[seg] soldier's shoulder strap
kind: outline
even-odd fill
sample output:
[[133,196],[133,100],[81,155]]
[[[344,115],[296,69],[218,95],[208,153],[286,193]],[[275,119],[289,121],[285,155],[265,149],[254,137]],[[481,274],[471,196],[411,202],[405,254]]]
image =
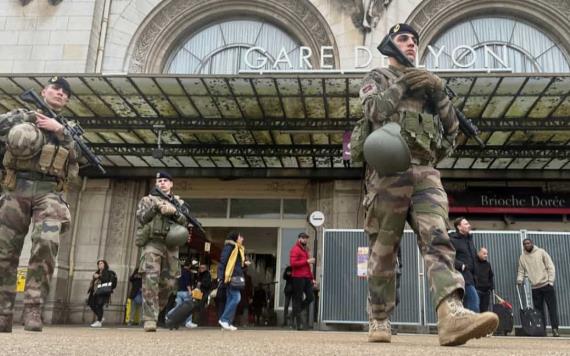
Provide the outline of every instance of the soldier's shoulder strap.
[[387,67],[381,67],[383,68],[379,68],[373,69],[376,71],[387,78],[390,82],[395,81],[399,76],[398,74],[389,68]]

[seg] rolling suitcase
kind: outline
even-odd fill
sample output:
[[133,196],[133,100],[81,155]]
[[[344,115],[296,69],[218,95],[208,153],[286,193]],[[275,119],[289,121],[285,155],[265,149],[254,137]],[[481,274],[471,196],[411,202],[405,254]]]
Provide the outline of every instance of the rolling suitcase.
[[497,303],[493,304],[492,309],[493,312],[498,315],[499,319],[499,324],[496,331],[495,330],[495,335],[508,335],[513,329],[514,324],[513,319],[513,309],[511,304],[494,293],[493,292],[494,298]]
[[178,329],[179,326],[185,322],[188,317],[192,312],[194,307],[194,303],[192,299],[190,299],[175,307],[166,314],[165,321],[165,326],[171,330],[174,329]]
[[520,306],[520,316],[522,327],[522,332],[524,336],[546,336],[546,330],[542,316],[542,313],[538,310],[532,308],[528,305],[525,307],[522,302],[519,286],[517,286],[517,292],[519,300]]

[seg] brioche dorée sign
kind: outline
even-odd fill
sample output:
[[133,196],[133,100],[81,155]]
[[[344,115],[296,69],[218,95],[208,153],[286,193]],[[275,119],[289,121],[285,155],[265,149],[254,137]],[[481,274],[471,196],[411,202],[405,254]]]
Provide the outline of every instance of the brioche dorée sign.
[[541,189],[495,188],[495,190],[485,189],[469,189],[463,192],[448,192],[448,196],[450,207],[450,212],[455,213],[493,213],[524,214],[566,214],[570,213],[570,193],[560,192],[562,193],[544,192]]

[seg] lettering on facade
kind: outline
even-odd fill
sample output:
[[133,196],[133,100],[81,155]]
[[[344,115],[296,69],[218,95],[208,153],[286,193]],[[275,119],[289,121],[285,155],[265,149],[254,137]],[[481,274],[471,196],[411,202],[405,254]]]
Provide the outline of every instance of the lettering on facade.
[[480,197],[480,205],[483,207],[498,207],[519,208],[523,207],[540,208],[563,208],[567,206],[566,199],[556,196],[542,197],[538,195],[522,196],[517,196],[513,194],[506,196],[501,196],[482,194]]
[[[482,45],[483,53],[476,48],[465,45],[460,45],[450,50],[443,46],[437,49],[428,44],[428,55],[434,70],[448,70],[452,68],[442,68],[440,62],[443,53],[450,55],[454,67],[464,71],[474,70],[479,71],[507,71],[511,70],[508,63],[507,46],[494,46]],[[268,63],[271,71],[290,71],[302,69],[307,70],[315,70],[312,63],[316,63],[316,55],[310,47],[301,46],[293,52],[282,47],[274,58],[264,47],[251,47],[246,51],[243,59],[247,70],[253,71],[267,70]],[[369,70],[373,59],[373,53],[367,46],[355,46],[353,50],[354,70]],[[319,70],[332,70],[333,68],[331,64],[333,57],[333,46],[321,46],[318,55]],[[484,66],[480,68],[474,67],[482,54]],[[387,65],[387,58],[383,56],[383,64]],[[416,62],[416,67],[426,67],[420,63]]]

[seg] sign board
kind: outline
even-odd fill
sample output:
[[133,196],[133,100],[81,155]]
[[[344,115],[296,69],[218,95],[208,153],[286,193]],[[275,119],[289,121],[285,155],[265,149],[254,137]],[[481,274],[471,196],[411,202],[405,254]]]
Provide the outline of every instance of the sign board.
[[368,247],[358,247],[357,252],[357,277],[360,278],[367,278],[368,253],[369,249]]
[[[476,47],[463,44],[459,44],[453,48],[427,46],[427,50],[423,65],[417,57],[415,67],[425,67],[425,62],[432,63],[431,71],[451,71],[458,70],[462,72],[474,71],[478,72],[483,71],[487,72],[498,71],[513,72],[509,62],[508,45],[484,45]],[[260,72],[307,71],[311,72],[334,71],[333,65],[329,63],[334,57],[334,48],[330,46],[321,46],[317,54],[309,47],[301,46],[295,51],[282,47],[279,51],[275,48],[269,50],[258,46],[247,49],[242,59],[246,69],[239,71],[243,73]],[[373,65],[373,59],[376,55],[376,49],[371,49],[365,46],[355,46],[352,51],[353,55],[354,71],[369,71]],[[450,58],[453,65],[452,69],[441,66],[440,61],[442,57]],[[381,55],[382,63],[385,68],[388,64],[388,57]],[[319,62],[319,70],[313,67],[314,62]]]
[[309,219],[310,224],[315,227],[318,227],[323,225],[325,221],[325,217],[323,212],[319,211],[315,211],[311,213]]
[[448,192],[448,197],[451,213],[460,214],[476,213],[483,214],[564,214],[570,214],[570,195],[566,192],[548,192],[538,188],[519,188],[505,187],[500,189],[480,188],[469,188],[461,192]]

